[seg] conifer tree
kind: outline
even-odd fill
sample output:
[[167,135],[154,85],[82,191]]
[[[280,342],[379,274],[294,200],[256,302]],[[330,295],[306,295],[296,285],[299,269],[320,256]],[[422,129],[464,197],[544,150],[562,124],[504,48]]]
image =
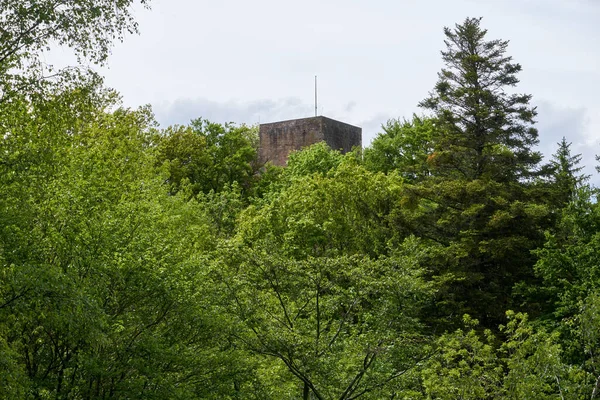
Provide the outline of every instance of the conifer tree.
[[556,206],[563,207],[571,201],[577,190],[583,183],[589,179],[589,176],[581,173],[584,167],[579,165],[581,161],[582,154],[571,155],[570,148],[572,144],[567,142],[565,136],[558,144],[557,150],[554,154],[551,162],[552,170],[552,183],[554,187],[554,191],[553,200]]
[[516,74],[521,71],[521,65],[512,62],[512,57],[505,55],[509,41],[497,40],[485,41],[487,30],[480,28],[481,18],[467,18],[462,25],[456,25],[456,29],[444,28],[446,50],[441,52],[445,66],[438,75],[439,79],[433,90],[420,106],[431,111],[436,118],[438,136],[434,155],[437,174],[469,180],[485,178],[503,182],[529,178],[534,174],[541,157],[539,152],[534,152],[531,148],[538,143],[538,134],[533,125],[536,114],[535,108],[528,105],[532,95],[520,94],[508,94],[507,88],[514,87],[519,81]]
[[530,95],[510,94],[511,88],[518,83],[517,74],[522,67],[505,54],[509,42],[501,40],[486,40],[487,31],[480,26],[481,18],[467,18],[462,25],[444,29],[446,50],[442,51],[444,65],[434,89],[420,106],[431,111],[434,124],[432,139],[433,152],[426,158],[430,169],[428,178],[408,189],[409,195],[417,199],[418,206],[412,214],[407,212],[398,219],[400,230],[408,226],[418,235],[440,244],[444,250],[431,265],[431,276],[440,283],[438,301],[432,313],[442,318],[450,314],[457,316],[468,313],[480,319],[485,326],[493,327],[503,322],[505,310],[513,306],[512,289],[517,282],[532,282],[534,260],[530,252],[543,241],[542,233],[548,222],[547,194],[538,182],[545,170],[538,167],[542,156],[531,148],[539,141],[534,126],[535,108],[529,105]]

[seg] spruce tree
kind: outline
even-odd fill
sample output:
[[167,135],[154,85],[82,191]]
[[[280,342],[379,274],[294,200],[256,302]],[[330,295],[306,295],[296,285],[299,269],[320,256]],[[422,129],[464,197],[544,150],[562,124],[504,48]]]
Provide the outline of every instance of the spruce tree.
[[551,163],[552,171],[552,179],[551,183],[554,187],[552,199],[555,206],[561,208],[565,206],[571,201],[581,185],[589,179],[589,176],[581,173],[584,167],[579,165],[581,161],[582,154],[571,155],[570,147],[572,143],[566,141],[564,136],[559,143],[556,151],[553,155]]
[[433,90],[420,106],[431,111],[435,129],[432,138],[433,152],[426,158],[430,169],[428,178],[406,190],[419,204],[414,212],[401,215],[397,221],[401,229],[408,227],[418,235],[438,243],[443,250],[431,264],[431,275],[439,284],[439,298],[431,314],[439,323],[450,314],[459,317],[465,312],[473,315],[489,328],[504,322],[504,311],[516,306],[512,295],[514,285],[519,282],[531,283],[534,278],[532,250],[543,241],[543,229],[547,226],[549,212],[544,204],[546,195],[538,179],[544,170],[538,166],[542,156],[531,148],[538,143],[537,131],[534,127],[535,108],[529,104],[531,95],[511,94],[511,88],[518,83],[517,74],[522,67],[505,54],[509,42],[501,40],[486,40],[487,31],[480,26],[481,18],[467,18],[462,25],[456,25],[455,29],[444,28],[446,49],[441,54],[445,65]]
[[455,177],[468,180],[485,178],[505,182],[529,178],[534,174],[542,155],[531,150],[538,142],[537,130],[533,127],[536,111],[529,103],[532,95],[508,93],[507,89],[515,86],[519,81],[516,75],[521,71],[521,65],[512,62],[512,57],[505,55],[509,41],[497,40],[485,41],[487,31],[480,26],[481,18],[467,18],[462,25],[457,25],[454,30],[444,28],[446,50],[441,52],[445,68],[438,74],[439,79],[429,97],[420,103],[421,107],[432,111],[437,120],[437,139],[434,165],[439,175]]

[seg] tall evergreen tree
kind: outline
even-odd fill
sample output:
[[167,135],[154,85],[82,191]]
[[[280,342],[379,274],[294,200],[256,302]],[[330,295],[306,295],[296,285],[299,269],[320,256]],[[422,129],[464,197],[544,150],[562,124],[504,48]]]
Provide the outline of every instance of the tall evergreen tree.
[[512,306],[512,288],[516,282],[533,280],[533,258],[530,251],[541,243],[548,213],[542,191],[535,182],[544,169],[537,168],[542,156],[531,149],[538,141],[534,125],[535,108],[529,105],[530,95],[510,94],[508,89],[519,83],[516,74],[522,69],[506,53],[508,41],[486,39],[487,31],[480,27],[481,18],[467,18],[462,25],[457,25],[455,29],[444,28],[446,49],[441,53],[445,66],[434,89],[420,106],[431,111],[434,122],[432,141],[433,152],[426,158],[430,169],[428,178],[409,188],[406,193],[414,199],[407,204],[419,204],[414,211],[401,214],[398,219],[399,229],[406,229],[407,225],[417,234],[441,244],[443,249],[437,260],[431,263],[431,276],[440,282],[439,298],[432,315],[461,315],[466,312],[478,317],[486,327],[493,327],[503,322],[505,310]]
[[538,143],[538,132],[533,126],[536,113],[535,108],[528,105],[532,95],[520,94],[509,94],[506,89],[515,86],[519,81],[516,74],[521,71],[521,65],[512,62],[512,57],[505,55],[509,41],[495,40],[485,41],[487,30],[480,28],[481,18],[467,18],[462,25],[457,25],[454,30],[444,28],[446,50],[441,52],[445,66],[438,75],[439,79],[434,89],[419,106],[432,111],[437,120],[438,135],[434,157],[438,175],[451,176],[468,180],[486,178],[501,182],[508,182],[532,177],[541,158],[540,153],[532,151],[532,147]]
[[557,207],[563,207],[572,200],[577,190],[583,183],[589,179],[589,176],[581,173],[584,167],[579,165],[582,157],[581,154],[571,155],[571,148],[572,143],[568,143],[565,137],[559,142],[557,150],[554,154],[551,162],[552,170],[552,183],[554,187],[553,201]]

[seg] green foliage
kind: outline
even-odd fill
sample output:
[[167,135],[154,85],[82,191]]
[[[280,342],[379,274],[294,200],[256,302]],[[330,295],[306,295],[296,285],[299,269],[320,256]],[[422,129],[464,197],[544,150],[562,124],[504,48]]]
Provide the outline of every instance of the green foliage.
[[196,198],[203,206],[207,215],[216,231],[216,235],[229,237],[234,233],[237,228],[238,217],[245,208],[246,204],[244,201],[241,188],[235,181],[232,185],[224,186],[220,192],[211,191],[207,194],[200,193]]
[[430,359],[423,371],[423,384],[428,397],[434,399],[478,399],[493,398],[498,395],[503,369],[499,364],[495,349],[495,339],[490,330],[484,332],[483,338],[474,330],[478,322],[465,316],[464,320],[467,330],[466,332],[460,329],[452,333],[442,335],[437,342],[440,352]]
[[[221,346],[219,320],[208,316],[203,310],[198,263],[199,255],[213,248],[212,226],[201,204],[187,201],[183,196],[169,196],[163,184],[164,177],[155,170],[150,113],[144,109],[133,111],[119,109],[110,113],[86,108],[86,102],[71,102],[72,118],[60,108],[66,98],[85,100],[85,92],[67,92],[50,101],[21,108],[21,104],[9,104],[14,110],[2,110],[21,119],[5,120],[10,133],[2,143],[4,155],[0,207],[0,328],[3,362],[10,372],[0,384],[15,393],[27,393],[34,398],[58,397],[89,398],[174,398],[207,397],[222,384],[232,385],[223,357],[227,356],[228,365],[235,360],[235,351],[214,351]],[[225,376],[211,384],[213,376]]]
[[542,242],[543,236],[540,227],[547,225],[549,211],[546,205],[533,203],[533,195],[527,200],[527,194],[531,192],[516,185],[506,185],[478,180],[470,182],[449,181],[432,184],[426,183],[416,186],[406,186],[404,203],[415,204],[410,208],[395,209],[392,216],[394,225],[401,231],[410,231],[431,241],[433,247],[441,246],[437,257],[428,265],[431,277],[440,283],[439,302],[431,316],[452,314],[456,309],[476,315],[488,328],[500,322],[505,309],[512,305],[512,287],[516,282],[532,280],[534,259],[530,252]]
[[26,93],[31,94],[62,86],[64,79],[71,80],[74,76],[89,75],[98,78],[96,74],[87,68],[78,68],[70,67],[57,71],[40,59],[41,52],[48,49],[53,45],[67,46],[75,52],[80,62],[87,60],[96,63],[104,64],[109,54],[112,43],[116,40],[122,41],[126,33],[137,33],[138,27],[133,17],[132,8],[134,4],[139,3],[148,8],[149,0],[121,0],[117,1],[99,0],[92,2],[84,0],[0,0],[0,103],[8,102]]
[[343,162],[356,164],[356,162],[360,157],[358,153],[351,153],[347,155],[343,155],[338,151],[330,149],[328,145],[324,142],[318,142],[299,151],[292,151],[289,155],[286,167],[275,166],[268,162],[262,169],[259,178],[256,183],[254,192],[255,198],[255,203],[268,202],[278,197],[283,190],[289,187],[298,181],[314,176],[315,179],[330,177],[337,171],[337,169]]
[[230,185],[238,184],[246,193],[250,191],[257,168],[256,161],[257,150],[256,145],[257,129],[243,125],[239,127],[232,124],[221,125],[197,118],[187,127],[176,126],[167,128],[161,135],[157,136],[159,152],[158,159],[158,164],[167,163],[169,172],[168,182],[174,194],[184,185],[188,184],[193,195],[200,193],[208,194],[211,190],[217,193]]
[[223,308],[232,318],[232,333],[240,345],[252,353],[278,360],[285,371],[273,368],[271,373],[283,374],[282,378],[295,381],[294,385],[277,392],[276,398],[298,398],[300,393],[322,399],[380,398],[391,395],[398,390],[398,381],[413,371],[425,348],[420,345],[425,340],[416,317],[421,303],[426,300],[430,289],[420,278],[420,271],[414,267],[417,256],[413,252],[418,243],[411,241],[393,257],[374,260],[361,256],[311,257],[299,261],[280,253],[275,248],[258,245],[251,249],[232,242],[220,250],[220,255],[213,268],[213,281]]
[[[92,60],[101,62],[105,60],[113,40],[123,40],[124,34],[137,32],[137,25],[133,19],[131,7],[135,2],[131,0],[123,0],[116,2],[103,0],[95,1],[92,5],[85,1],[77,0],[66,2],[54,0],[1,0],[0,5],[0,17],[2,24],[0,31],[0,66],[12,60],[36,56],[53,42],[74,49],[78,55]],[[141,0],[140,4],[147,5],[148,0]]]
[[189,184],[191,191],[195,194],[200,193],[204,182],[208,179],[203,175],[206,174],[212,161],[206,151],[207,144],[204,136],[195,134],[190,127],[175,126],[167,128],[164,132],[164,137],[159,137],[159,164],[168,163],[169,176],[168,181],[173,192],[177,192],[183,185]]
[[576,194],[578,189],[589,179],[589,176],[581,174],[583,167],[578,165],[581,161],[581,154],[571,155],[570,147],[572,143],[567,143],[566,138],[563,137],[555,153],[552,158],[551,164],[552,170],[552,183],[553,203],[559,208],[565,207],[573,198]]
[[581,303],[600,283],[600,272],[596,262],[600,254],[600,236],[597,231],[600,224],[600,216],[597,204],[590,204],[589,193],[582,189],[580,193],[581,199],[570,204],[563,213],[562,218],[558,223],[555,234],[547,234],[544,246],[536,251],[538,261],[535,267],[537,273],[542,279],[543,293],[551,299],[552,311],[558,316],[564,317],[576,313]]
[[579,368],[565,364],[562,359],[562,351],[557,334],[550,334],[541,329],[537,329],[528,320],[527,315],[512,312],[507,312],[508,325],[499,327],[506,339],[498,345],[498,340],[489,329],[482,333],[477,331],[478,322],[467,316],[464,317],[466,331],[462,329],[441,336],[437,342],[439,352],[428,361],[423,371],[423,383],[428,399],[579,399],[588,397],[583,384],[585,376]]
[[580,320],[580,324],[578,327],[578,332],[581,342],[581,346],[580,350],[585,354],[585,368],[588,373],[585,382],[588,386],[591,386],[591,399],[595,398],[600,395],[600,375],[598,371],[600,367],[600,360],[598,360],[597,355],[600,348],[600,336],[598,333],[598,328],[600,321],[600,292],[596,289],[584,301],[581,309]]
[[301,151],[297,151],[290,153],[287,163],[287,167],[285,171],[285,175],[293,179],[317,173],[323,176],[327,175],[329,171],[338,167],[344,158],[339,151],[331,150],[325,142],[319,142],[306,148]]
[[250,199],[252,202],[259,203],[265,198],[271,195],[275,195],[285,186],[283,176],[286,170],[285,167],[278,166],[268,163],[259,170],[257,178],[254,183],[251,191],[251,195]]
[[412,183],[420,181],[429,175],[428,158],[433,153],[432,142],[433,134],[435,129],[433,120],[413,115],[412,121],[406,120],[392,119],[382,126],[383,132],[378,135],[364,152],[364,160],[366,168],[372,171],[380,171],[386,174],[396,170],[408,182]]
[[588,374],[586,384],[594,385],[596,396],[598,392],[598,370],[600,363],[595,356],[600,348],[600,341],[596,333],[599,312],[598,289],[600,282],[600,272],[597,262],[600,256],[599,226],[600,222],[598,204],[591,201],[590,189],[582,188],[576,197],[563,211],[554,233],[548,233],[546,244],[535,252],[539,259],[535,267],[536,272],[541,279],[540,285],[531,290],[542,305],[542,323],[558,331],[562,334],[567,360],[571,363],[581,365]]
[[0,392],[5,399],[10,400],[16,400],[26,398],[29,390],[29,384],[25,370],[25,369],[20,360],[19,354],[7,344],[4,338],[5,334],[0,333],[0,369],[2,372],[0,375]]
[[270,240],[270,245],[281,249],[290,256],[301,258],[311,255],[317,257],[329,255],[350,254],[368,254],[374,255],[387,253],[389,241],[393,240],[393,232],[387,227],[386,218],[401,188],[401,179],[396,175],[386,176],[380,173],[372,173],[355,163],[351,156],[324,177],[319,171],[311,175],[296,178],[278,193],[271,196],[268,200],[249,208],[243,213],[239,225],[239,230],[244,241],[249,244],[263,240]]
[[505,358],[506,368],[508,372],[504,378],[504,389],[506,398],[515,399],[548,399],[581,398],[580,386],[578,380],[583,377],[578,368],[566,365],[562,362],[562,349],[558,341],[559,337],[557,332],[549,334],[542,329],[536,329],[528,320],[527,315],[507,311],[508,322],[506,326],[500,326],[507,339],[500,347],[500,351]]

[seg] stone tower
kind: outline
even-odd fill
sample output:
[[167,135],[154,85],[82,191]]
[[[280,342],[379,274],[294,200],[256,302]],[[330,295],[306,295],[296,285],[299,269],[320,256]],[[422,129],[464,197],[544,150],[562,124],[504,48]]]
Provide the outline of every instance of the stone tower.
[[321,116],[263,124],[261,124],[259,131],[260,141],[259,156],[262,163],[270,162],[275,165],[284,166],[291,151],[298,150],[324,140],[330,148],[344,153],[348,152],[355,146],[362,146],[362,128]]

